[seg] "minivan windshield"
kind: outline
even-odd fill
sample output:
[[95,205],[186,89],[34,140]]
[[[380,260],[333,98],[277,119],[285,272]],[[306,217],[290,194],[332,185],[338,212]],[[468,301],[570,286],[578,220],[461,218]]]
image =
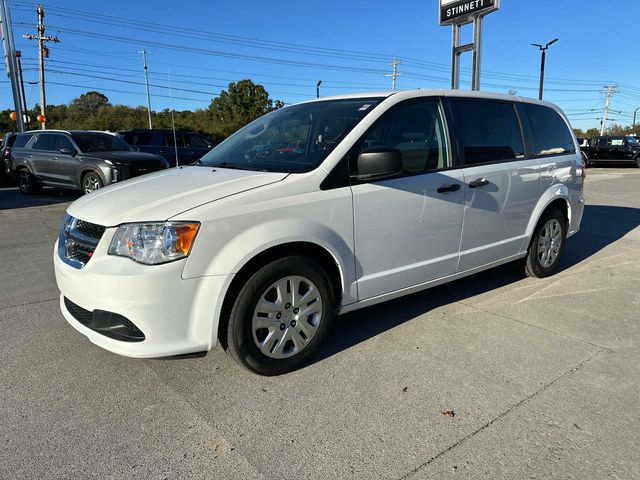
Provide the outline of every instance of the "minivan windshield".
[[135,149],[120,138],[113,134],[97,132],[73,132],[71,134],[74,140],[81,151],[86,153],[95,152],[131,151]]
[[201,158],[196,164],[211,167],[290,173],[308,172],[319,166],[329,154],[348,133],[380,102],[381,98],[361,98],[320,101],[301,104],[284,108],[263,116],[238,131]]

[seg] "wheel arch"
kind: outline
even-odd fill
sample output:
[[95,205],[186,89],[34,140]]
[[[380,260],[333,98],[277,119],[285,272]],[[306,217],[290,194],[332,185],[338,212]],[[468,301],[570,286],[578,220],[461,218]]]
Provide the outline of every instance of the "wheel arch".
[[78,184],[78,188],[83,189],[82,183],[86,174],[91,173],[95,173],[99,177],[105,187],[108,183],[104,175],[101,171],[100,168],[89,165],[86,165],[79,169],[77,180]]
[[566,227],[568,231],[572,215],[568,189],[565,185],[560,184],[552,187],[545,192],[538,202],[530,218],[526,231],[526,235],[527,243],[524,245],[527,247],[540,220],[544,213],[550,208],[556,208],[562,212],[566,221]]
[[212,332],[218,336],[218,340],[226,349],[226,334],[229,317],[235,299],[246,282],[256,271],[274,260],[288,256],[297,255],[311,258],[321,266],[328,276],[336,298],[336,308],[340,306],[345,286],[343,273],[339,262],[332,252],[317,243],[306,241],[293,241],[272,246],[261,251],[249,259],[241,266],[224,292],[218,318],[217,331]]

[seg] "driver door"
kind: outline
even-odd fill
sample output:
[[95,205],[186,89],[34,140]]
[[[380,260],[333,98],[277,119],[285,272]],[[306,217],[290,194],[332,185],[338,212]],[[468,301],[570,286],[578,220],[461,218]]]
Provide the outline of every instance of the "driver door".
[[393,177],[352,184],[353,197],[356,270],[358,281],[358,298],[362,300],[412,286],[455,273],[457,267],[462,229],[464,190],[463,176],[459,169],[451,168],[449,141],[445,126],[442,106],[437,98],[412,100],[398,104],[383,115],[364,136],[350,155],[351,172],[357,169],[357,155],[364,149],[383,146],[399,150],[404,172]]

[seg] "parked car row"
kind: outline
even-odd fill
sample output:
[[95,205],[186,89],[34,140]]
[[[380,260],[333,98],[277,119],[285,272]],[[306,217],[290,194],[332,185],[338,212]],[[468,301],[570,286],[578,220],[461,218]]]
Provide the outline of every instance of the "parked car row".
[[36,130],[10,135],[7,147],[2,150],[2,158],[5,163],[4,170],[16,178],[21,193],[30,194],[38,192],[43,185],[80,190],[87,194],[107,185],[148,173],[168,168],[168,162],[161,156],[140,152],[113,133],[92,131]]
[[193,164],[214,147],[213,141],[198,133],[184,130],[154,129],[134,129],[115,133],[91,131],[38,130],[21,133],[7,133],[0,141],[0,184],[11,184],[16,182],[24,194],[36,193],[44,185],[83,190],[87,193],[106,185],[171,166]]
[[630,163],[640,168],[640,140],[634,136],[600,136],[602,137],[578,138],[578,140],[583,157],[588,166],[593,166],[597,164]]

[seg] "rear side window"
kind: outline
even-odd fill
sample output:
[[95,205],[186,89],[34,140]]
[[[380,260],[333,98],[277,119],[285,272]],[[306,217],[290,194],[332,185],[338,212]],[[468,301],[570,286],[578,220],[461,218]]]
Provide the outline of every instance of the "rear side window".
[[165,132],[163,146],[169,146],[174,147],[177,143],[177,147],[185,147],[184,143],[183,134],[176,132],[175,137],[175,143],[174,140],[174,132]]
[[46,134],[36,134],[35,139],[31,146],[32,150],[40,150],[51,151],[55,150],[54,145],[56,135]]
[[504,102],[469,100],[454,100],[456,119],[457,133],[465,164],[469,165],[510,160],[524,157],[524,149],[521,129],[512,103]]
[[125,141],[131,145],[144,145],[142,146],[152,145],[152,132],[127,132],[121,135]]
[[13,144],[13,148],[24,148],[25,146],[33,136],[32,134],[19,134],[14,137],[15,139]]
[[531,140],[533,152],[536,156],[553,155],[568,153],[575,153],[575,147],[572,135],[566,123],[556,111],[546,106],[524,103],[522,107],[528,119],[532,137]]

